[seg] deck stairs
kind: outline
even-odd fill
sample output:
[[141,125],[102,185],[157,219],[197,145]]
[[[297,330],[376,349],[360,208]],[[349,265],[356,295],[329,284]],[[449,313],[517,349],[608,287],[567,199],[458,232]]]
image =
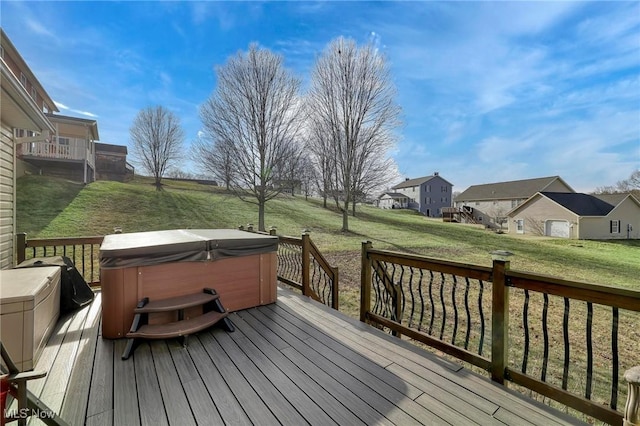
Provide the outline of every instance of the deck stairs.
[[[183,338],[183,343],[186,347],[187,336],[210,327],[220,322],[227,332],[234,332],[234,326],[228,317],[228,313],[221,303],[219,296],[214,289],[204,288],[201,293],[190,294],[166,299],[150,300],[146,297],[139,301],[134,311],[134,317],[130,331],[126,335],[128,341],[122,355],[123,360],[128,359],[135,349],[135,345],[141,339],[163,339],[179,337]],[[149,324],[149,315],[167,312],[177,312],[177,321],[161,324]],[[185,319],[184,310],[192,307],[202,306],[202,314],[197,316]]]

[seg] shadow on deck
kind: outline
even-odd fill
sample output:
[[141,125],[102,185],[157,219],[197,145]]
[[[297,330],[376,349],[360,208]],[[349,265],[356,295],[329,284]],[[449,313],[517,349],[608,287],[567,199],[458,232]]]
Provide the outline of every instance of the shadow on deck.
[[229,316],[236,327],[234,334],[215,328],[190,336],[186,349],[176,340],[160,340],[141,344],[128,361],[119,359],[126,341],[100,338],[100,294],[92,305],[60,320],[35,368],[48,371],[47,377],[30,383],[30,390],[71,424],[107,425],[270,424],[298,425],[417,424],[511,424],[526,425],[581,424],[578,420],[498,385],[468,370],[292,292],[279,288],[277,303],[233,313]]

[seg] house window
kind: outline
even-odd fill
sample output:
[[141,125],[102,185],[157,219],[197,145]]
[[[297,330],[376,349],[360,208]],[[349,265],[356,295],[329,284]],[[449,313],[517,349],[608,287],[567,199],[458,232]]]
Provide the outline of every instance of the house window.
[[516,232],[520,234],[524,234],[524,220],[522,219],[517,219],[516,222]]
[[67,147],[70,143],[70,139],[65,137],[58,137],[58,144],[61,145],[67,145]]
[[430,197],[426,197],[425,200],[425,204],[431,204],[431,199]]
[[415,192],[416,187],[414,187],[416,186],[412,187],[412,192]]
[[21,71],[20,78],[21,83],[26,90],[27,83],[27,79],[25,75]]
[[430,185],[425,185],[425,191],[427,192],[431,192],[431,188]]
[[32,86],[31,91],[31,96],[33,100],[37,102],[37,92],[34,86],[33,88]]
[[610,223],[610,233],[615,234],[621,233],[620,232],[620,220],[611,220]]
[[515,208],[518,205],[517,200],[511,200],[511,208]]
[[1,45],[0,47],[0,57],[3,58],[4,58],[4,49]]
[[441,188],[441,192],[447,192],[447,188],[446,186],[442,186]]

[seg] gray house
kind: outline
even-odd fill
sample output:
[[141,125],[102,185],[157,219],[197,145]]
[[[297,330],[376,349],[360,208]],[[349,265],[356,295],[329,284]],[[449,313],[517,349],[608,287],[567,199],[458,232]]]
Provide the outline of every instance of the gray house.
[[393,193],[385,193],[392,194],[397,198],[403,194],[407,199],[406,208],[414,209],[429,217],[441,217],[443,208],[452,206],[452,184],[440,176],[437,171],[433,175],[412,179],[407,179],[401,183],[392,187]]

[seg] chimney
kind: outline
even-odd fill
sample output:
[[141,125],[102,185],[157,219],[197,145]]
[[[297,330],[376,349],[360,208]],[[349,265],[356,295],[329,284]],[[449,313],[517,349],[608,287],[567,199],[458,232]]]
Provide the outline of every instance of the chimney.
[[439,176],[439,172],[437,170],[435,173],[434,171],[434,176]]
[[410,180],[411,179],[407,177],[406,179],[405,177],[405,182]]

